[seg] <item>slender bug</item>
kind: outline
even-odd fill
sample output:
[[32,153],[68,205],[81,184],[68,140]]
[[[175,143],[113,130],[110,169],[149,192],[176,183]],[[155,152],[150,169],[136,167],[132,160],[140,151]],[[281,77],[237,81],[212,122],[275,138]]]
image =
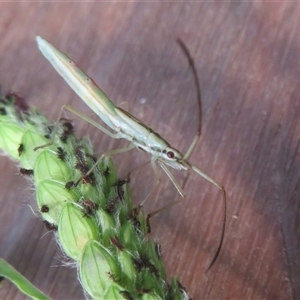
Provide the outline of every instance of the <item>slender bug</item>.
[[[103,154],[85,176],[89,175],[97,165],[104,157],[126,152],[134,148],[138,148],[151,155],[151,164],[155,174],[156,182],[150,192],[141,204],[142,206],[160,181],[156,162],[162,168],[174,185],[181,196],[185,196],[184,191],[166,166],[179,170],[192,170],[197,174],[205,179],[220,189],[223,194],[224,209],[222,231],[220,241],[214,257],[207,270],[207,271],[212,267],[218,256],[221,249],[224,237],[226,220],[226,192],[224,187],[188,161],[201,135],[202,111],[200,86],[198,76],[194,62],[190,54],[188,49],[181,39],[176,40],[187,58],[192,70],[197,91],[197,97],[199,108],[199,123],[197,133],[187,151],[184,155],[179,151],[173,147],[157,133],[126,111],[116,106],[92,80],[71,60],[67,56],[45,40],[40,37],[36,37],[37,42],[40,50],[58,72],[78,95],[102,120],[111,130],[107,129],[90,118],[67,105],[62,106],[58,119],[60,120],[64,109],[85,120],[111,137],[117,139],[124,138],[130,142],[129,146],[125,148],[110,150]],[[35,148],[35,150],[51,145],[58,128],[57,125],[53,132],[52,138],[49,143]],[[150,214],[152,216],[164,209],[164,207]]]

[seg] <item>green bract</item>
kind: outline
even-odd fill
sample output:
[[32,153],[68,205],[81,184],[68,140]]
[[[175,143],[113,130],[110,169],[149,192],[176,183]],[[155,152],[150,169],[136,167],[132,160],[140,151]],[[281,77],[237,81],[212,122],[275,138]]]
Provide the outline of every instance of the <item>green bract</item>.
[[83,252],[80,265],[80,274],[81,280],[87,291],[93,298],[98,299],[103,299],[104,294],[106,293],[113,283],[115,285],[114,281],[121,273],[119,266],[113,255],[104,247],[99,243],[91,239],[87,244]]
[[105,157],[90,175],[86,175],[97,159],[94,154],[91,146],[87,139],[79,140],[74,134],[72,124],[65,120],[59,124],[52,144],[46,147],[36,148],[50,142],[54,127],[39,113],[34,109],[27,106],[23,99],[13,94],[5,95],[0,94],[0,148],[14,159],[19,161],[22,174],[30,176],[34,183],[36,190],[37,206],[48,230],[53,230],[58,237],[61,249],[78,264],[80,280],[84,289],[89,296],[95,299],[139,299],[146,300],[169,299],[188,299],[187,294],[175,278],[170,286],[166,281],[165,269],[159,252],[158,245],[147,239],[148,225],[141,209],[133,207],[126,180],[118,180],[115,167],[110,157]]
[[[54,178],[58,181],[62,182],[62,183],[70,181],[72,178],[72,172],[70,172],[70,169],[67,164],[62,161],[58,158],[57,153],[49,149],[45,149],[38,155],[35,161],[34,168],[34,177],[36,184],[44,180]],[[41,143],[38,144],[41,145]]]
[[20,154],[20,161],[23,168],[28,169],[32,169],[41,150],[37,151],[32,150],[37,146],[42,145],[48,142],[48,140],[39,134],[30,130],[26,131],[22,138],[21,144],[23,148],[23,149]]
[[21,126],[17,124],[11,123],[6,123],[5,120],[2,122],[0,122],[0,145],[1,149],[8,153],[11,157],[15,159],[19,159],[19,154],[18,150],[21,143],[22,138],[25,132]]
[[75,260],[78,260],[87,242],[97,238],[97,227],[93,219],[84,216],[82,210],[74,204],[70,203],[66,203],[62,209],[58,225],[58,235],[60,243],[62,247],[66,254]]
[[[42,213],[45,220],[51,223],[57,224],[62,210],[67,202],[74,201],[76,198],[73,193],[65,189],[65,186],[61,182],[52,180],[53,179],[47,179],[49,180],[44,180],[40,182],[36,188],[36,192],[37,202],[39,209]],[[48,207],[45,209],[49,211],[43,211],[42,207]]]

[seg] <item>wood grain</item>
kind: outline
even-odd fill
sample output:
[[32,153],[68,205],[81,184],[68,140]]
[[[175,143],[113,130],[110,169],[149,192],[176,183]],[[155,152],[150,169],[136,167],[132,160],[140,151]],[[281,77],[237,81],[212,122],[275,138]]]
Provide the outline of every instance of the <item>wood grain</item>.
[[[156,216],[152,221],[152,237],[161,244],[169,276],[178,275],[193,299],[295,299],[300,297],[300,228],[299,224],[300,174],[299,140],[300,128],[300,51],[299,22],[300,7],[297,3],[219,2],[141,3],[137,1],[113,3],[0,3],[0,83],[4,91],[16,91],[54,120],[62,104],[68,103],[89,114],[88,109],[68,87],[38,51],[35,41],[36,34],[46,38],[71,57],[99,84],[115,103],[128,101],[130,112],[167,138],[170,143],[185,152],[197,129],[197,112],[196,93],[190,69],[175,40],[178,35],[186,42],[195,59],[201,82],[203,101],[203,135],[190,161],[227,187],[228,195],[228,220],[224,245],[216,265],[208,273],[204,273],[216,249],[221,232],[222,196],[218,189],[191,173],[185,188],[187,196],[184,202]],[[76,278],[76,270],[63,266],[64,259],[51,234],[44,235],[46,231],[40,219],[33,215],[28,204],[35,208],[34,192],[18,171],[18,167],[6,157],[0,157],[0,204],[0,243],[1,255],[43,291],[55,299],[82,299],[83,294]],[[117,148],[122,142],[113,140],[83,122],[77,121],[76,126],[78,135],[89,135],[99,155],[108,149]],[[131,185],[135,203],[139,202],[151,187],[154,178],[151,168],[145,168],[133,178]],[[145,206],[145,211],[149,212],[177,198],[175,189],[166,179],[156,194]],[[143,153],[133,151],[115,158],[121,176],[147,159]],[[25,299],[10,283],[4,282],[0,295],[0,299]],[[182,182],[187,174],[174,173]]]

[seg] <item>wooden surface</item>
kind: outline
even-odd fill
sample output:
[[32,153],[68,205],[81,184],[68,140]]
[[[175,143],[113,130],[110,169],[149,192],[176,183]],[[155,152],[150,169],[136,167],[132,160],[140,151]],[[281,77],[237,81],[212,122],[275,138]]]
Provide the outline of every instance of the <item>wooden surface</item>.
[[[35,41],[36,34],[46,38],[74,59],[104,90],[115,103],[128,102],[130,112],[164,136],[176,147],[185,153],[197,129],[197,107],[193,79],[185,58],[174,40],[179,36],[187,43],[193,56],[201,79],[203,102],[203,135],[190,161],[227,187],[228,196],[228,219],[224,245],[217,263],[208,273],[204,273],[215,252],[221,232],[222,196],[218,189],[191,173],[185,188],[187,196],[184,202],[154,217],[152,221],[152,237],[161,244],[169,276],[177,275],[193,299],[295,299],[300,297],[300,239],[299,212],[300,188],[299,182],[300,86],[300,5],[295,3],[229,3],[154,3],[122,2],[116,3],[0,3],[0,84],[5,91],[12,90],[24,96],[31,105],[38,106],[51,120],[55,120],[62,104],[67,103],[86,113],[91,112],[61,79],[38,51]],[[83,294],[76,278],[76,270],[64,266],[64,259],[51,234],[47,234],[42,222],[31,211],[28,204],[36,210],[33,190],[19,173],[16,164],[4,155],[0,160],[0,204],[0,243],[1,255],[43,291],[56,299],[82,299]],[[76,121],[77,133],[90,136],[97,154],[126,144],[111,139],[82,121]],[[139,203],[150,189],[154,178],[150,167],[146,167],[133,177],[131,185],[135,203]],[[145,211],[150,212],[175,199],[177,195],[171,183],[164,177],[163,184],[145,206]],[[147,156],[138,150],[116,157],[120,176],[147,160]],[[13,287],[5,281],[0,293],[0,299],[24,299]],[[187,175],[173,172],[181,183]]]

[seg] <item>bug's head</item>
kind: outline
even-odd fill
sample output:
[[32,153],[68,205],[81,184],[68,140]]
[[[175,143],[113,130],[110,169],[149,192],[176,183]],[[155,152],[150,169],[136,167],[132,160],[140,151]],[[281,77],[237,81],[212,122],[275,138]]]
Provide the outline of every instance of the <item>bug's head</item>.
[[182,169],[186,170],[187,168],[183,159],[183,154],[177,150],[171,147],[167,147],[162,151],[162,155],[161,160],[166,164],[175,169]]

